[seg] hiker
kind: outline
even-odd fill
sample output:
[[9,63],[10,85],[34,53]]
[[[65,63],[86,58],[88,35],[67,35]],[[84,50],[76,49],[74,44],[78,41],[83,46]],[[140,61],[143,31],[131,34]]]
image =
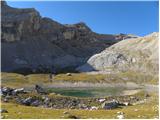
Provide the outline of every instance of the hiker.
[[52,82],[53,77],[51,72],[49,75],[49,81]]
[[56,72],[55,71],[54,67],[51,68],[51,73],[49,75],[49,79],[51,83],[54,78]]

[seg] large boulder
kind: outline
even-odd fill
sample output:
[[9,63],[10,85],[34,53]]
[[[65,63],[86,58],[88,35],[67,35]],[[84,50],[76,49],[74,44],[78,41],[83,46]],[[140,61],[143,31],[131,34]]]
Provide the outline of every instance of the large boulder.
[[5,109],[0,109],[0,113],[7,113],[9,112]]
[[40,86],[39,85],[35,85],[35,89],[38,94],[46,94],[47,92]]
[[115,101],[111,102],[104,102],[102,105],[103,110],[104,109],[109,109],[107,110],[118,108],[119,107],[119,103]]
[[23,100],[22,99],[22,104],[27,105],[25,106],[30,106],[34,101],[35,100],[31,97],[29,97],[27,98]]
[[1,87],[1,91],[2,95],[6,96],[7,95],[12,95],[12,93],[14,89],[7,87]]

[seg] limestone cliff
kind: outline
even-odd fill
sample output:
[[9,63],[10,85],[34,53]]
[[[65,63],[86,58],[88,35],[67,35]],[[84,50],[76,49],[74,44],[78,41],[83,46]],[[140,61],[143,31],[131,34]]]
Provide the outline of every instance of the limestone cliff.
[[94,70],[115,72],[122,71],[122,72],[129,71],[134,71],[143,73],[148,74],[158,74],[159,60],[158,61],[159,56],[158,51],[158,34],[160,33],[152,33],[152,34],[142,37],[135,38],[131,39],[127,39],[113,45],[106,49],[100,53],[92,56],[87,62],[86,64],[82,66],[77,68],[77,70],[82,71],[92,71]]
[[115,35],[107,35],[94,33],[87,25],[83,22],[71,25],[63,25],[49,18],[45,18],[41,17],[39,12],[38,12],[33,8],[27,9],[23,9],[13,8],[7,5],[3,0],[1,3],[2,9],[1,8],[2,13],[1,17],[2,29],[1,39],[2,43],[1,54],[2,55],[1,64],[2,71],[14,71],[23,72],[21,71],[28,72],[37,71],[44,72],[50,70],[52,66],[56,71],[67,70],[73,70],[77,67],[83,64],[93,55],[100,52],[109,46],[129,36],[123,34]]

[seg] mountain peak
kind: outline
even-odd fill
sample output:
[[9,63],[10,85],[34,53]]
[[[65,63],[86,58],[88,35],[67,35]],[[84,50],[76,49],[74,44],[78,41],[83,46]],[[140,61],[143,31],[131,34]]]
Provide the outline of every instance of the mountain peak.
[[[99,52],[103,50],[107,47],[119,41],[114,38],[117,36],[111,35],[103,35],[96,33],[92,32],[90,28],[83,22],[75,23],[77,24],[65,25],[61,24],[49,18],[45,18],[41,17],[39,13],[34,9],[30,9],[13,8],[9,6],[5,7],[2,7],[2,47],[2,71],[23,71],[27,70],[31,71],[34,69],[42,71],[49,70],[50,66],[54,66],[57,71],[67,68],[74,70],[78,66],[85,63],[88,58],[94,54]],[[1,3],[5,6],[6,2]]]

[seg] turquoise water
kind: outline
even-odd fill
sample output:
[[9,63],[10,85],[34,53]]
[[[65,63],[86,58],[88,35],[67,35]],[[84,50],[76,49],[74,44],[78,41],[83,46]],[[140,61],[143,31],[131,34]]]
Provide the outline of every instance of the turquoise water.
[[107,88],[51,88],[50,87],[49,92],[53,92],[57,94],[60,94],[64,96],[68,96],[81,97],[98,97],[113,96],[117,96],[121,94],[124,89],[125,88],[117,88],[109,87]]

